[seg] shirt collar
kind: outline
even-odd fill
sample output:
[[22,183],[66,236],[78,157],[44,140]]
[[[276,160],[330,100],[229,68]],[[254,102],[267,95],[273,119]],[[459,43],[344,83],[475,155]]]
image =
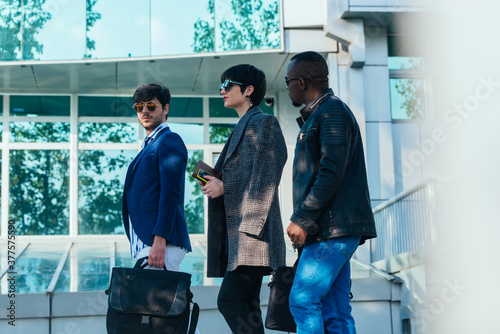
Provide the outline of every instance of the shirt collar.
[[161,130],[169,126],[168,125],[166,121],[162,123],[158,126],[158,127],[154,129],[150,136],[147,136],[144,140],[141,146],[143,149],[145,146],[146,140],[147,138],[151,138],[151,140],[155,138]]
[[149,137],[153,138],[154,139],[160,131],[168,126],[167,122],[166,121],[162,123],[156,128],[155,128]]

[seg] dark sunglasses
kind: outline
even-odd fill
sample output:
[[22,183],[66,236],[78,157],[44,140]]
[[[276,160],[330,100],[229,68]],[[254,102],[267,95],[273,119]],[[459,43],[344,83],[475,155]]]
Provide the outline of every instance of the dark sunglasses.
[[245,86],[245,84],[227,79],[221,84],[219,88],[221,94],[222,90],[225,90],[227,92],[230,88],[234,84],[242,86]]
[[289,78],[285,77],[286,86],[289,86],[289,83],[292,81],[302,79],[302,77]]
[[141,102],[142,103],[135,103],[133,106],[133,107],[137,113],[142,112],[145,105],[147,107],[148,111],[152,112],[155,111],[158,105],[153,101],[150,101],[145,104]]

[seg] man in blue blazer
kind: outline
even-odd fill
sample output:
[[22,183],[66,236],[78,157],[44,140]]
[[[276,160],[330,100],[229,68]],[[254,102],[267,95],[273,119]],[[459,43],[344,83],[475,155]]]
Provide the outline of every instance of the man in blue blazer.
[[180,264],[187,252],[191,251],[191,247],[184,212],[185,173],[187,161],[187,150],[183,141],[180,136],[169,129],[166,122],[168,115],[170,100],[170,91],[161,84],[147,84],[138,88],[133,96],[134,106],[140,123],[146,131],[147,136],[142,144],[143,148],[130,165],[127,172],[124,188],[122,213],[125,230],[131,244],[131,254],[134,259],[149,256],[147,268],[165,266],[170,270],[179,270]]

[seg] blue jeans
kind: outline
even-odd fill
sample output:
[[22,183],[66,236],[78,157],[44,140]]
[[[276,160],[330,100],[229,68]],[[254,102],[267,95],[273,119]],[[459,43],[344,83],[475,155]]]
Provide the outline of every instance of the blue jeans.
[[298,265],[289,300],[291,312],[297,325],[297,334],[312,334],[331,333],[351,334],[356,333],[354,320],[351,314],[350,297],[350,266],[349,261],[360,242],[360,236],[346,236],[318,242],[304,247]]

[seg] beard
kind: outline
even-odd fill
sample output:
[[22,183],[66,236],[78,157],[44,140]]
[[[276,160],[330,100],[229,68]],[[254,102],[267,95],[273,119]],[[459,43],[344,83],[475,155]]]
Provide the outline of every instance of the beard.
[[296,107],[301,107],[303,103],[296,102],[292,97],[290,93],[288,94],[293,106]]

